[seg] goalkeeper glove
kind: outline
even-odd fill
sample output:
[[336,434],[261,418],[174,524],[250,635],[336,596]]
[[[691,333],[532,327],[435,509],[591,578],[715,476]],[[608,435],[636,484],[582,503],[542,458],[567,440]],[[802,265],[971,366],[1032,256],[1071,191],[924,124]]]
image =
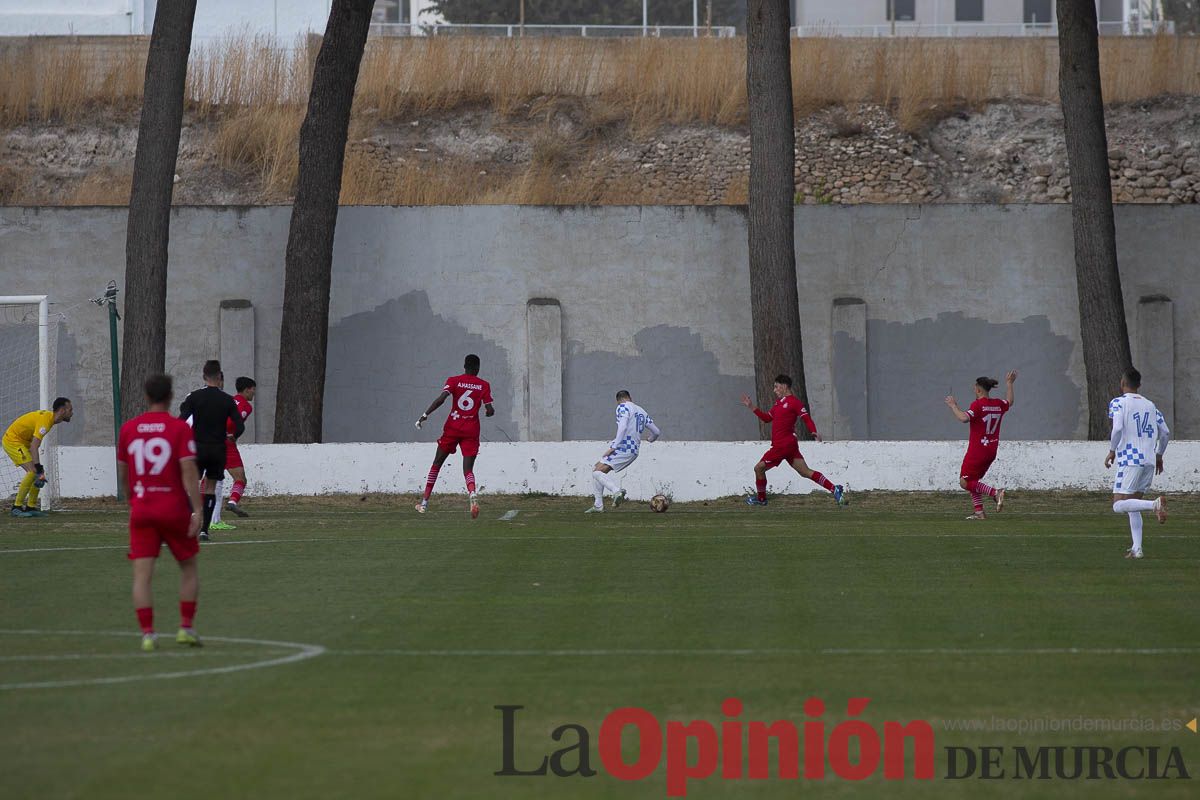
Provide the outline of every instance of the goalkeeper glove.
[[34,486],[40,489],[44,487],[47,482],[43,465],[39,463],[33,464],[36,477],[34,481]]

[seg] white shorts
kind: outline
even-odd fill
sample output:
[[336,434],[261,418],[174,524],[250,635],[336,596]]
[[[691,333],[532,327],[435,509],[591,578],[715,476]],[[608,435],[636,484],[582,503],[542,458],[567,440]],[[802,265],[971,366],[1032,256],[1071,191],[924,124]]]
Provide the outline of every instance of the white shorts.
[[634,462],[638,456],[638,452],[617,452],[601,458],[601,463],[608,465],[612,472],[620,472]]
[[1118,466],[1113,487],[1113,494],[1133,494],[1144,493],[1150,488],[1155,471],[1155,464],[1144,464],[1135,466]]

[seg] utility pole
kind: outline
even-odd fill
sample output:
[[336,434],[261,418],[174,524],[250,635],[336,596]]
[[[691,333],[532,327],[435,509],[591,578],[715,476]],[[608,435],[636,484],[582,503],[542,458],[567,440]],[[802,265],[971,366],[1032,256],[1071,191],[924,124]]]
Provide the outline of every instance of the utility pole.
[[[118,288],[115,280],[110,280],[104,294],[90,301],[99,306],[107,306],[108,310],[110,341],[110,354],[113,412],[114,448],[117,444],[122,421],[120,379],[120,366],[117,327],[117,322],[120,318],[117,306],[117,300]],[[124,487],[118,484],[117,491],[117,499],[123,499]]]

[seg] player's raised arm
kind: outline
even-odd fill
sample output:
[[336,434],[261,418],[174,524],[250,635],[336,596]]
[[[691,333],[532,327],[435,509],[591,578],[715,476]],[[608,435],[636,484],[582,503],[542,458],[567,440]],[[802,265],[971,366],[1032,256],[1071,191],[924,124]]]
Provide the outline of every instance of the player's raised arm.
[[764,422],[770,422],[772,418],[771,414],[760,409],[755,405],[749,396],[744,394],[741,399],[742,404],[752,411],[758,418]]
[[963,423],[969,423],[971,417],[959,407],[953,395],[949,395],[945,398],[945,402],[957,419]]
[[[449,391],[444,389],[415,423],[417,429],[420,429],[424,423],[434,411],[438,409],[450,395]],[[487,416],[491,416],[490,412]]]
[[1016,370],[1011,370],[1006,375],[1006,402],[1010,410],[1013,405],[1015,397],[1014,394],[1014,384],[1018,374]]

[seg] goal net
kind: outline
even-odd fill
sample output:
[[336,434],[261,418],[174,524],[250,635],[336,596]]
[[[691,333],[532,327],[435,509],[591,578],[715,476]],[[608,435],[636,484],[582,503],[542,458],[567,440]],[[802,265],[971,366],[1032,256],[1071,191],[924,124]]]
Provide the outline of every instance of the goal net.
[[[30,411],[51,408],[55,396],[57,336],[60,315],[50,313],[48,297],[44,296],[0,296],[0,436],[17,417]],[[40,504],[43,509],[50,508],[58,498],[58,442],[61,432],[52,430],[40,447],[39,460],[46,469],[48,484],[40,491]],[[25,473],[5,454],[0,454],[0,491],[9,503],[14,498],[20,481]]]

